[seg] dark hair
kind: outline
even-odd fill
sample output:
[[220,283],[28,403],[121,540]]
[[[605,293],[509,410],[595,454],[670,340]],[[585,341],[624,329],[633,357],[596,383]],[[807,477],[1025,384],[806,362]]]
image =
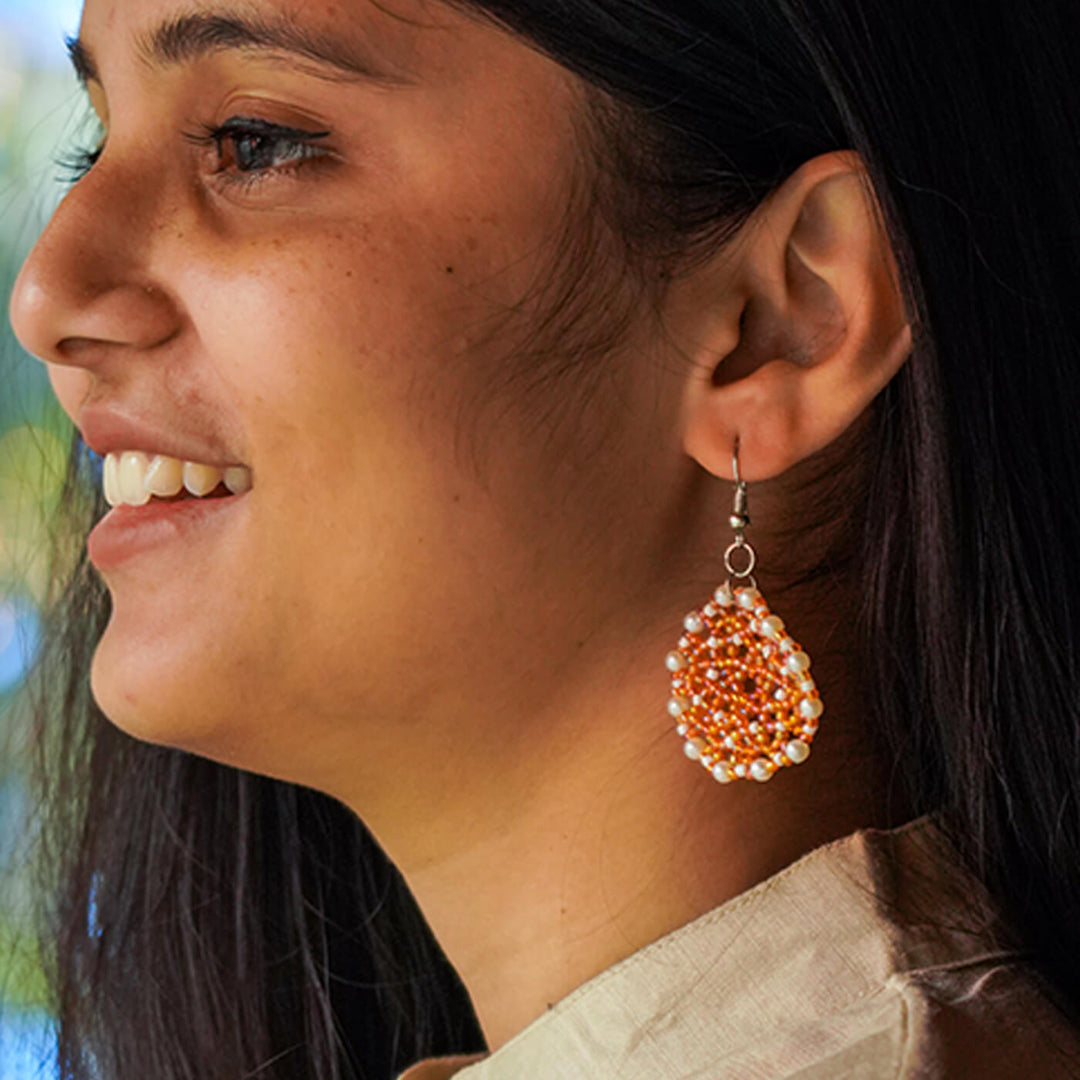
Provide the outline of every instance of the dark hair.
[[[1080,369],[1077,282],[1080,259],[1080,96],[1070,53],[1075,36],[1066,3],[869,0],[455,0],[455,6],[494,20],[587,80],[597,147],[597,202],[639,260],[714,250],[768,193],[807,159],[830,150],[855,149],[865,160],[897,258],[915,343],[908,361],[872,405],[870,474],[857,548],[858,637],[874,729],[915,812],[935,811],[967,862],[1004,906],[1056,1000],[1075,1021],[1080,1015],[1080,557]],[[469,1003],[396,873],[357,818],[327,796],[133,740],[107,724],[88,697],[87,663],[108,611],[107,597],[79,551],[55,605],[40,684],[48,832],[50,973],[57,988],[64,1077],[141,1077],[384,1077],[423,1054],[483,1047]],[[88,501],[87,456],[75,443],[67,534],[81,537],[100,507]]]

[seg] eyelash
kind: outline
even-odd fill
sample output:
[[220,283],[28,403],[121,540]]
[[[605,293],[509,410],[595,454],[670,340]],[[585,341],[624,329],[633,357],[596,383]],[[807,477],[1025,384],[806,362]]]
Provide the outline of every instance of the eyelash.
[[[330,156],[330,151],[314,146],[314,141],[329,136],[329,131],[312,132],[271,123],[257,118],[236,116],[219,125],[200,125],[201,131],[181,133],[184,139],[198,147],[215,147],[220,159],[225,142],[232,142],[234,162],[241,146],[254,155],[267,148],[285,149],[285,153],[274,156],[285,161],[281,164],[247,169],[240,168],[233,174],[223,167],[212,173],[219,182],[250,188],[269,179],[294,174],[303,164]],[[103,149],[102,144],[91,150],[77,148],[56,161],[61,169],[67,170],[68,176],[59,179],[72,186],[85,176],[97,161]]]

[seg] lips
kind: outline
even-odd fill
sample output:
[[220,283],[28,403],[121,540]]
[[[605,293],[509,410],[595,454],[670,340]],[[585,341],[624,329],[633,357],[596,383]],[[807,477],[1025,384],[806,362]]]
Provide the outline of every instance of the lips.
[[224,470],[230,466],[247,464],[241,455],[229,447],[226,439],[219,436],[208,418],[179,412],[135,414],[121,410],[118,406],[87,405],[79,412],[78,425],[84,441],[90,449],[103,458],[110,453],[141,451],[151,457],[159,454],[182,461],[190,461]]
[[87,540],[87,552],[91,562],[104,574],[138,560],[149,560],[170,580],[185,580],[185,575],[176,571],[185,567],[192,569],[208,560],[206,545],[219,542],[223,531],[241,517],[251,493],[225,494],[220,489],[208,497],[154,498],[142,506],[119,505],[110,510],[92,530]]

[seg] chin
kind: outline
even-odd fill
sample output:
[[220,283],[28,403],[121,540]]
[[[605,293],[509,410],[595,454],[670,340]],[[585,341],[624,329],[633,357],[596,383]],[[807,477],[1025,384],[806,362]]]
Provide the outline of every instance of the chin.
[[[284,731],[287,743],[298,733],[296,724],[281,725],[277,720],[282,709],[265,694],[273,679],[252,673],[239,657],[222,650],[218,639],[209,647],[199,649],[192,640],[185,649],[177,639],[142,639],[123,632],[123,625],[110,621],[95,652],[90,669],[90,689],[95,702],[108,721],[129,736],[140,741],[189,753],[232,767],[291,782],[304,782],[300,775],[303,747],[283,744],[273,733]],[[246,671],[241,683],[229,672]]]
[[219,701],[218,708],[211,707],[213,678],[192,678],[191,673],[203,669],[196,658],[175,649],[168,650],[123,632],[113,615],[95,651],[90,670],[90,689],[95,702],[108,720],[125,733],[141,741],[182,749],[224,761],[231,743],[235,743],[237,716],[226,717]]

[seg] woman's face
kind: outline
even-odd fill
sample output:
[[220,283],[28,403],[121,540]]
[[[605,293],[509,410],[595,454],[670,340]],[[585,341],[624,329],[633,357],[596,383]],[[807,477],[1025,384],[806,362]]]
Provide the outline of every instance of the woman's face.
[[580,360],[635,303],[592,213],[578,84],[567,72],[488,23],[424,0],[308,0],[302,5],[266,0],[232,6],[164,0],[88,0],[79,32],[89,96],[105,130],[102,154],[68,193],[23,269],[12,301],[12,321],[26,348],[46,361],[58,399],[93,444],[250,468],[254,487],[178,528],[144,529],[135,548],[96,551],[113,609],[91,671],[94,695],[111,720],[134,734],[338,792],[379,779],[399,761],[433,776],[464,742],[483,739],[494,756],[515,754],[539,705],[556,710],[640,615],[676,460],[675,391],[654,351],[651,317],[635,314],[617,348]]

